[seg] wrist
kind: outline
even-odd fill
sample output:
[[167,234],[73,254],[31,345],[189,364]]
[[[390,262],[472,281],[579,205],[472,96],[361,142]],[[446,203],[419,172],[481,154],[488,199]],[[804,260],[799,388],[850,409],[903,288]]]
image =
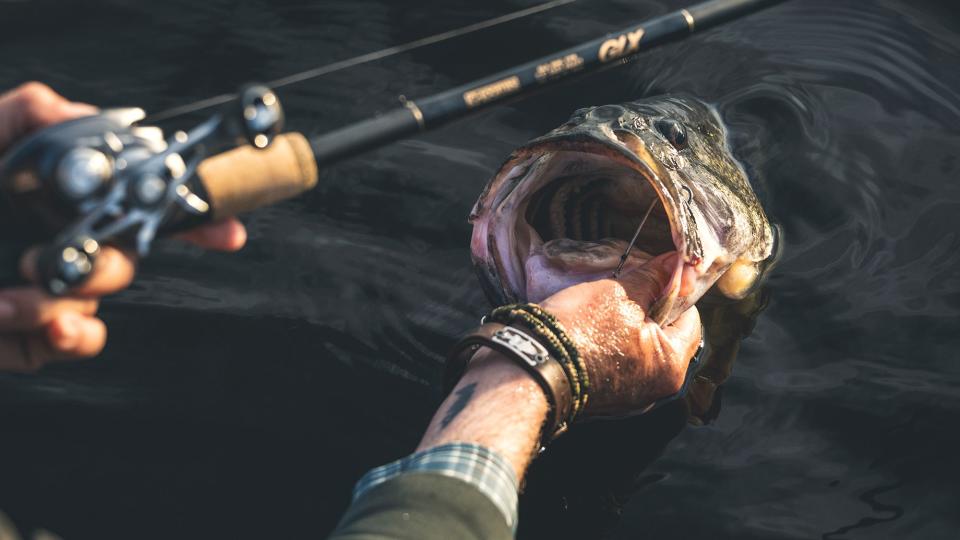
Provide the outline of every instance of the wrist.
[[[464,376],[478,350],[488,349],[480,358],[490,355],[508,360],[516,367],[520,367],[538,383],[547,400],[550,413],[541,435],[541,446],[566,431],[578,412],[586,402],[586,375],[575,349],[554,318],[535,305],[519,305],[496,308],[479,327],[463,336],[450,352],[445,377],[447,391]],[[480,368],[480,363],[476,363],[475,370]]]
[[463,376],[463,380],[471,380],[482,379],[492,374],[501,379],[507,384],[515,385],[518,390],[529,390],[536,389],[546,405],[547,398],[540,385],[529,372],[518,365],[515,360],[509,358],[500,352],[486,347],[481,347],[472,357]]
[[[496,390],[496,395],[504,399],[504,413],[509,408],[514,421],[521,421],[539,433],[545,422],[550,411],[549,401],[543,388],[529,372],[518,365],[515,360],[509,358],[499,352],[486,348],[481,348],[473,357],[463,378],[462,384],[479,383]],[[500,408],[491,409],[491,414],[499,414]]]
[[453,442],[475,443],[490,449],[506,459],[514,468],[517,478],[521,479],[539,445],[540,435],[549,411],[548,398],[533,376],[500,353],[482,347],[473,357],[465,373],[435,415],[417,450],[423,450]]

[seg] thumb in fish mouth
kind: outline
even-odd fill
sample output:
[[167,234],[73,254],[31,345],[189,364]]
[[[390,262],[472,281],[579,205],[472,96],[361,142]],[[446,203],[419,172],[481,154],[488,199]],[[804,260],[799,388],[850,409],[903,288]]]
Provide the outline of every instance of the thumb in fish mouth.
[[657,256],[643,264],[635,266],[628,266],[615,280],[623,287],[628,298],[643,309],[647,317],[662,327],[674,321],[665,320],[672,310],[679,296],[689,294],[694,276],[692,268],[684,265],[682,258],[675,250]]
[[677,253],[673,252],[654,257],[641,264],[630,265],[619,277],[584,282],[562,290],[547,298],[541,306],[560,321],[584,362],[590,383],[589,399],[584,413],[588,416],[619,416],[644,412],[658,399],[676,394],[681,388],[686,377],[690,361],[700,343],[701,329],[698,310],[694,307],[685,310],[666,324],[655,322],[650,313],[670,297],[674,284],[682,282],[676,275],[688,268]]

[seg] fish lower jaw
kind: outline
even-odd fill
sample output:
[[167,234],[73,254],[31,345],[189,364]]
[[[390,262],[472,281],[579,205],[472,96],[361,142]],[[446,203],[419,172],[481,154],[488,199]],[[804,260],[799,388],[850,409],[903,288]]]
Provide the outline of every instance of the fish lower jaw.
[[[581,283],[613,278],[614,273],[627,246],[627,242],[619,239],[606,239],[594,242],[577,241],[568,239],[557,239],[532,248],[531,252],[524,265],[526,280],[525,286],[526,300],[533,302],[540,302],[559,291]],[[655,256],[635,247],[629,253],[618,278],[622,282],[630,282],[641,276],[657,275],[656,279],[646,279],[641,281],[647,289],[642,295],[652,300],[647,311],[651,319],[662,325],[672,322],[702,294],[704,288],[702,276],[693,265],[686,263],[676,250]],[[653,268],[663,264],[669,265],[667,272]]]
[[[526,259],[524,265],[526,280],[526,296],[529,301],[539,302],[562,289],[581,283],[612,277],[627,246],[627,241],[610,238],[597,241],[581,241],[564,238],[560,238],[545,243],[535,242],[531,245],[529,255]],[[622,271],[627,272],[642,265],[653,257],[640,249],[632,249]]]

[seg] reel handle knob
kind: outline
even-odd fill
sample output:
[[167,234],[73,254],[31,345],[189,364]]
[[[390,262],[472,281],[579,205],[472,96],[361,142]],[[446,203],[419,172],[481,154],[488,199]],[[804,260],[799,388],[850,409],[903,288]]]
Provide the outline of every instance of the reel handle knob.
[[99,243],[93,239],[80,237],[66,243],[52,245],[43,249],[38,259],[37,266],[41,285],[50,293],[56,295],[61,295],[70,289],[83,283],[93,271],[100,248]]
[[239,91],[235,106],[240,127],[241,140],[255,148],[264,149],[268,147],[282,130],[284,125],[284,111],[276,94],[269,88],[262,85],[255,84],[242,87]]

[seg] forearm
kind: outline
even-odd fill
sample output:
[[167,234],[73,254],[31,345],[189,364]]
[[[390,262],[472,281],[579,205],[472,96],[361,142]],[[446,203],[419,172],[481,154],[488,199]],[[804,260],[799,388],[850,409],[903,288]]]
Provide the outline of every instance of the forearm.
[[422,540],[456,538],[486,540],[512,538],[516,526],[517,488],[536,450],[548,410],[547,398],[536,381],[525,371],[497,353],[484,349],[474,358],[465,374],[435,415],[415,454],[370,471],[360,480],[355,488],[353,504],[332,538],[358,540],[390,538],[415,538]]
[[482,349],[471,362],[468,370],[434,416],[417,450],[423,450],[453,442],[473,443],[489,448],[508,461],[513,468],[518,481],[522,479],[527,468],[536,451],[548,410],[547,398],[538,383],[523,369],[494,351]]

